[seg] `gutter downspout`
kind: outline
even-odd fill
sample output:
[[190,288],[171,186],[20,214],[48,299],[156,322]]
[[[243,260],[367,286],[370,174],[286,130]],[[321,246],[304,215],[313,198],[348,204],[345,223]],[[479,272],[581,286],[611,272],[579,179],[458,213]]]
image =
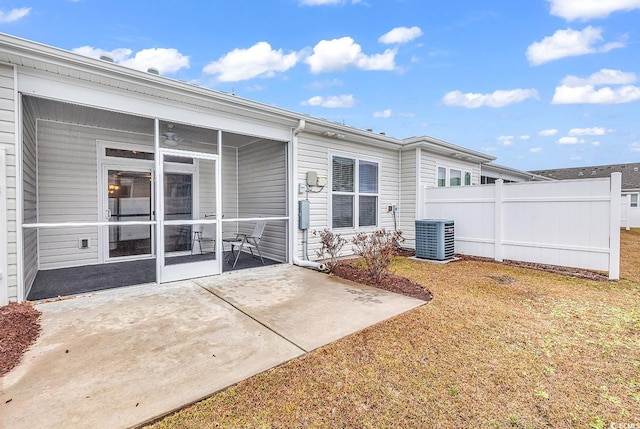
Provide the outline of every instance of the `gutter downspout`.
[[[326,270],[326,265],[324,264],[306,260],[307,258],[307,245],[308,231],[304,229],[303,244],[303,253],[305,260],[302,260],[297,257],[297,245],[298,227],[297,229],[298,208],[295,203],[292,212],[295,218],[291,220],[294,227],[292,232],[294,237],[293,240],[293,251],[292,260],[293,264],[303,267],[311,268],[322,271]],[[300,119],[297,127],[292,132],[292,172],[291,176],[292,184],[291,188],[292,196],[297,194],[295,183],[297,183],[298,169],[298,135],[305,129],[306,123],[305,119]]]

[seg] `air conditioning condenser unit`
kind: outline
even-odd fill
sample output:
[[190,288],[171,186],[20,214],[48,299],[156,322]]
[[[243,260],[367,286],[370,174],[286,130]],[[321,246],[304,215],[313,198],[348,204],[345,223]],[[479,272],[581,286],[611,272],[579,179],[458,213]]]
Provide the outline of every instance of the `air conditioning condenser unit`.
[[454,221],[450,220],[435,219],[415,220],[416,248],[416,258],[436,260],[442,261],[453,258],[455,253],[454,246]]

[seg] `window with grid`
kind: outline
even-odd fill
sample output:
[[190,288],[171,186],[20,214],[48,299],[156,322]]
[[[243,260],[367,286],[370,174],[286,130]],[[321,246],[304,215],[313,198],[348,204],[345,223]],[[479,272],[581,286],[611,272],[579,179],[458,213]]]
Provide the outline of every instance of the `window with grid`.
[[375,162],[338,156],[332,156],[332,228],[349,228],[377,226],[378,198],[379,187],[378,180],[379,164]]
[[631,196],[630,207],[634,208],[638,208],[639,206],[639,194],[631,194]]

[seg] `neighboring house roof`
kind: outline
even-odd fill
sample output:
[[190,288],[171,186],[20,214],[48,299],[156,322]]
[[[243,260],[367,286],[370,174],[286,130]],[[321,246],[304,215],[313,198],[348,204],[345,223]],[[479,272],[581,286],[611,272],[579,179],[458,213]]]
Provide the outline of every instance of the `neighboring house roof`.
[[558,180],[563,180],[589,178],[597,178],[610,177],[612,173],[617,172],[622,173],[622,190],[635,189],[640,189],[640,163],[629,163],[627,164],[619,164],[566,168],[558,169],[536,170],[530,172],[532,173]]
[[502,175],[514,176],[523,180],[524,181],[549,181],[554,180],[548,177],[531,172],[520,170],[513,168],[504,166],[492,162],[481,165],[481,171],[483,175],[487,175],[492,174],[499,177],[502,177]]
[[311,133],[334,139],[345,139],[369,145],[400,149],[412,144],[420,145],[435,153],[474,162],[487,162],[496,158],[427,136],[402,139],[392,137],[385,134],[357,128],[249,100],[233,95],[151,73],[140,71],[102,60],[92,58],[68,51],[27,40],[6,34],[0,33],[0,61],[41,72],[92,83],[140,94],[159,97],[167,100],[232,114],[237,117],[264,119],[294,128],[302,121],[306,122],[304,132]]

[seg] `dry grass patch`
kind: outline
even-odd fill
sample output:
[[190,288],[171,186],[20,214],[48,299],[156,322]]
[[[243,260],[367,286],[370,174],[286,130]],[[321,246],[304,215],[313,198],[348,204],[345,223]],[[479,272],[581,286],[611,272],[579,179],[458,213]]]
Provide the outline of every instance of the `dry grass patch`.
[[619,282],[597,282],[487,262],[463,261],[441,266],[400,259],[393,264],[393,272],[418,282],[433,292],[434,298],[429,304],[339,341],[279,367],[242,382],[154,425],[159,428],[248,427],[423,427],[562,428],[607,427],[610,422],[640,423],[640,231],[623,232],[623,279]]

